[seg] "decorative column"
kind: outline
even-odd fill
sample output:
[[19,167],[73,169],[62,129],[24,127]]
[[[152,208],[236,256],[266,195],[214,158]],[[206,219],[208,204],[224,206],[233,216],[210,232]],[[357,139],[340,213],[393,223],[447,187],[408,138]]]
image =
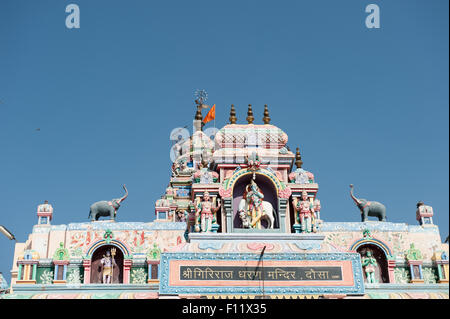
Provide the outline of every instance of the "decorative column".
[[16,283],[19,284],[35,284],[36,282],[37,266],[39,262],[39,255],[36,251],[30,250],[25,250],[22,254],[18,256],[18,259],[17,263],[19,268],[18,275]]
[[90,284],[91,272],[91,260],[89,259],[85,259],[83,260],[84,274],[84,283],[86,284]]
[[410,266],[411,278],[411,283],[424,283],[422,268],[423,261],[422,258],[421,251],[415,248],[413,243],[410,243],[410,248],[407,252],[407,253],[406,257],[409,268]]
[[[67,260],[55,260],[53,261],[55,266],[54,277],[53,283],[56,284],[65,284],[66,282],[67,267],[69,263],[69,261]],[[62,276],[59,276],[59,271],[60,267],[63,267],[63,272]]]
[[285,232],[285,227],[286,211],[288,203],[288,200],[289,199],[280,197],[279,199],[278,197],[278,204],[279,220],[279,224],[280,232],[283,233]]
[[[64,248],[64,243],[60,241],[60,246],[55,252],[53,256],[53,262],[55,266],[54,277],[54,281],[52,282],[56,284],[60,283],[65,284],[66,282],[67,266],[69,263],[69,258],[70,258],[68,249]],[[59,267],[63,267],[63,271],[62,276],[59,275]]]
[[153,247],[147,254],[148,275],[148,279],[147,283],[159,283],[160,263],[160,257],[161,251],[157,245],[158,244],[154,243]]
[[388,259],[387,261],[388,265],[388,269],[389,283],[395,283],[395,277],[394,272],[396,264],[395,256],[389,256],[387,257]]
[[449,261],[446,252],[435,252],[432,258],[435,262],[436,266],[438,270],[438,274],[439,278],[438,283],[444,283],[448,284],[449,282]]
[[132,259],[124,259],[123,264],[123,283],[125,284],[129,284],[130,282],[130,272],[132,264]]

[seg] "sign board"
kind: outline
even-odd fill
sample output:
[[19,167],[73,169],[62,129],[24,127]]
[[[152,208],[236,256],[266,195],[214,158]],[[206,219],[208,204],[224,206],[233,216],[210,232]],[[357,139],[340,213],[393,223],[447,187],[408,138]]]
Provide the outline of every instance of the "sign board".
[[359,253],[287,253],[273,254],[267,253],[263,255],[247,253],[162,253],[161,258],[160,294],[237,294],[262,294],[264,289],[264,294],[364,294],[364,285],[360,257]]

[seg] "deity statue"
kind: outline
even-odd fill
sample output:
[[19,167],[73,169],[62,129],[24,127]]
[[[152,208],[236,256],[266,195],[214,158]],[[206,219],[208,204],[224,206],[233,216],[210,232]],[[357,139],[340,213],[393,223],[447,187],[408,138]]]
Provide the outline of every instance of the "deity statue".
[[275,211],[271,203],[263,200],[264,195],[254,180],[252,179],[250,183],[246,186],[241,200],[238,207],[238,213],[241,220],[243,228],[252,228],[261,229],[261,219],[265,219],[268,223],[267,228],[274,228],[275,215]]
[[366,255],[367,256],[362,259],[362,266],[365,272],[367,280],[367,283],[376,283],[375,274],[375,272],[377,264],[376,259],[372,256],[372,252],[371,251],[367,251]]
[[254,228],[261,229],[261,224],[260,220],[262,216],[263,212],[262,204],[264,195],[257,185],[255,181],[252,179],[250,184],[245,188],[244,197],[247,203],[248,215],[251,216],[251,226]]
[[[216,207],[213,207],[213,203],[210,201],[209,192],[206,190],[203,196],[203,201],[198,200],[196,212],[196,219],[195,232],[212,232],[212,224],[216,222],[215,213],[220,209],[221,205],[219,200]],[[200,225],[198,224],[200,220]]]
[[[118,267],[114,259],[115,252],[115,248],[112,248],[110,253],[109,249],[101,260],[102,270],[102,282],[108,284],[112,282],[113,272],[113,268],[114,266]],[[111,255],[112,252],[112,257]]]
[[315,217],[314,212],[314,207],[313,202],[309,201],[307,192],[303,190],[302,195],[302,200],[298,201],[295,197],[293,201],[294,210],[297,214],[295,219],[297,224],[300,223],[301,227],[301,232],[305,232],[309,233],[313,231],[314,217]]

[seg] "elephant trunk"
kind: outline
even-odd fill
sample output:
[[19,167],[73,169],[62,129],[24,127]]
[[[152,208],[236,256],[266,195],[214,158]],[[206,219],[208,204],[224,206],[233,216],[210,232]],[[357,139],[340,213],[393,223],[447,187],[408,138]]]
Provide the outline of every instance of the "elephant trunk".
[[125,185],[123,185],[123,187],[126,193],[121,199],[120,197],[119,203],[120,203],[127,198],[128,194],[128,192]]
[[350,189],[351,187],[350,194],[351,196],[354,201],[357,205],[359,205],[362,203],[354,196],[353,191],[353,184],[350,184]]

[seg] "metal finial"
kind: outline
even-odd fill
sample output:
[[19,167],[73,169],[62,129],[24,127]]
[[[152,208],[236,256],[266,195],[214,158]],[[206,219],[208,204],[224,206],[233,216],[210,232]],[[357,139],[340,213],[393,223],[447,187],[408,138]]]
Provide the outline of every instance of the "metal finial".
[[202,116],[202,104],[197,100],[195,100],[195,102],[197,105],[197,110],[195,116],[195,120],[197,120],[202,121],[203,117]]
[[264,124],[269,124],[271,119],[270,120],[268,108],[267,103],[264,107],[264,115],[263,120]]
[[247,115],[248,115],[246,119],[248,123],[249,124],[253,124],[254,118],[251,104],[248,105],[248,110]]
[[230,119],[229,117],[230,124],[236,124],[236,120],[237,121],[235,109],[233,103],[231,106],[230,115]]
[[296,154],[295,159],[296,159],[295,163],[297,167],[297,168],[301,168],[301,167],[303,163],[301,159],[300,150],[299,152],[299,147],[297,147],[296,150]]

